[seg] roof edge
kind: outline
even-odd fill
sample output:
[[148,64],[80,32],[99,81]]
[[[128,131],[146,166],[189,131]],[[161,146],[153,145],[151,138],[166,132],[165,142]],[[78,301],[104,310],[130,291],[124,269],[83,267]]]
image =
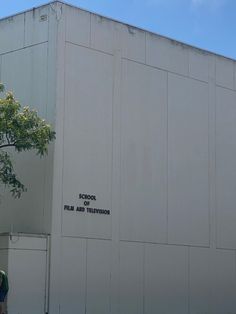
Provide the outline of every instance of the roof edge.
[[236,58],[230,57],[213,51],[196,46],[187,43],[158,33],[154,32],[154,31],[130,24],[124,21],[120,20],[98,13],[94,11],[91,11],[82,7],[71,4],[69,2],[62,0],[51,0],[53,1],[46,2],[42,4],[19,12],[2,18],[0,18],[0,22],[6,19],[8,19],[18,15],[23,14],[42,7],[51,5],[52,4],[58,3],[77,9],[93,14],[112,21],[118,23],[125,25],[128,27],[134,28],[151,34],[158,37],[172,41],[185,46],[199,51],[202,53],[206,53],[219,57],[227,59],[231,61],[236,62]]

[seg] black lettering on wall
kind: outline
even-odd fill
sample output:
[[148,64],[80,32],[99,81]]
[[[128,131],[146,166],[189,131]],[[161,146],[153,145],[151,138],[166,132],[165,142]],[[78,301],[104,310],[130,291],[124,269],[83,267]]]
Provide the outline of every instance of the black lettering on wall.
[[64,210],[70,211],[74,211],[74,206],[66,205],[64,205]]

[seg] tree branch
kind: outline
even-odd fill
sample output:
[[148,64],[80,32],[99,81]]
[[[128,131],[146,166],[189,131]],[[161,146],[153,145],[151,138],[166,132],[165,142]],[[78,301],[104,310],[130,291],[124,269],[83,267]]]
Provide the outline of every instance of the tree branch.
[[0,149],[6,147],[14,147],[15,145],[15,143],[11,143],[13,144],[8,144],[0,145]]
[[9,145],[10,143],[10,141],[8,137],[8,134],[6,132],[6,138]]

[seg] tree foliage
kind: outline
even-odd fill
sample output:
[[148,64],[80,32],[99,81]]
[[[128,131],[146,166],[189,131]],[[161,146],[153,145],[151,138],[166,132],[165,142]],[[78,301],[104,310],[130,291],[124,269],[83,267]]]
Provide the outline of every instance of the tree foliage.
[[[47,152],[48,144],[55,139],[55,134],[50,125],[46,123],[44,119],[40,118],[35,110],[31,110],[28,106],[22,108],[19,102],[15,100],[13,93],[7,92],[4,98],[0,98],[0,183],[1,183],[10,188],[11,194],[18,199],[26,189],[24,185],[20,181],[15,173],[12,161],[9,153],[11,149],[15,150],[17,152],[35,150],[37,155],[44,156]],[[4,92],[4,86],[0,82],[0,92]]]

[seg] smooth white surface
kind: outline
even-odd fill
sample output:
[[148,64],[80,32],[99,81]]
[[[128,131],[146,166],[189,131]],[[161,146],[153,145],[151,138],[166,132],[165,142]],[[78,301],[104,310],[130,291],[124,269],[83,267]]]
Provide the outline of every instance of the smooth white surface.
[[22,106],[30,106],[38,111],[39,114],[45,117],[47,105],[46,97],[47,89],[47,52],[48,46],[46,42],[38,45],[9,53],[2,56],[2,62],[1,79],[4,83],[6,91],[13,91],[16,99],[22,103]]
[[23,48],[24,44],[24,14],[20,14],[10,18],[6,19],[0,21],[0,43],[1,41],[0,50],[0,54],[4,53]]
[[167,314],[188,314],[188,257],[187,251],[189,250],[185,247],[154,245],[150,245],[146,244],[145,247],[145,288],[145,313],[152,314],[160,313]]
[[189,49],[189,76],[193,78],[207,82],[208,82],[209,78],[209,55],[205,52],[206,53],[195,50]]
[[[112,141],[112,89],[113,75],[112,60],[111,56],[74,45],[67,44],[66,51],[66,89],[65,96],[66,104],[64,117],[65,121],[64,144],[63,185],[63,204],[83,206],[83,202],[78,198],[80,193],[90,194],[96,196],[96,201],[90,201],[90,207],[111,210],[111,171],[112,153],[111,149]],[[62,207],[63,222],[62,227],[63,235],[83,236],[97,238],[111,238],[111,215],[101,215],[95,214],[64,211]]]
[[153,66],[176,73],[186,75],[188,74],[188,48],[180,43],[163,38],[150,33],[146,33],[146,64]]
[[111,242],[102,240],[95,240],[89,239],[87,243],[87,278],[86,297],[86,313],[91,314],[110,314],[110,303],[111,299],[110,296],[111,294],[110,289],[111,267],[110,257],[111,253]]
[[167,133],[167,76],[165,72],[129,61],[123,61],[121,118],[121,190],[121,206],[120,239],[149,242],[165,242],[167,231],[167,164],[167,149],[166,145]]
[[217,212],[217,246],[224,248],[236,248],[236,213],[235,209],[236,199],[236,195],[235,191],[236,187],[236,145],[235,141],[236,133],[235,123],[236,115],[236,93],[223,88],[217,88],[216,111],[216,180]]
[[61,263],[62,265],[60,282],[62,288],[58,287],[58,291],[60,291],[60,295],[61,297],[60,302],[61,314],[68,314],[69,310],[71,314],[78,313],[85,313],[85,309],[86,295],[85,291],[86,277],[86,240],[79,239],[73,238],[62,238],[62,259]]
[[1,250],[6,249],[8,249],[9,245],[9,239],[8,235],[1,235],[0,238],[0,248]]
[[221,86],[233,89],[234,87],[234,62],[231,60],[224,58],[216,57],[216,84]]
[[120,247],[120,312],[124,314],[139,314],[143,313],[144,299],[143,300],[144,292],[144,284],[143,286],[144,278],[144,244],[140,243],[121,242]]
[[120,24],[121,38],[122,56],[129,59],[137,61],[143,63],[145,63],[146,54],[145,47],[146,40],[146,36],[145,32],[136,28]]
[[235,268],[235,252],[231,251],[216,250],[212,250],[200,248],[190,248],[190,258],[189,265],[190,272],[189,276],[190,290],[190,313],[193,314],[200,313],[219,314],[232,313],[236,307],[236,303],[235,299],[236,295]]
[[[84,46],[89,46],[90,42],[90,13],[85,11],[75,9],[72,7],[68,6],[64,6],[63,9],[63,14],[65,14],[66,14],[66,41],[76,44]],[[64,11],[65,8],[66,12],[66,13]]]
[[48,41],[48,32],[49,20],[50,16],[49,13],[50,11],[48,6],[44,6],[35,10],[26,12],[25,15],[25,46],[33,45],[47,41]]
[[8,238],[8,247],[9,249],[28,250],[35,250],[46,251],[47,249],[47,241],[46,237],[28,236],[14,235],[10,235]]
[[112,54],[114,51],[115,43],[117,39],[116,32],[119,32],[120,27],[119,23],[118,25],[108,19],[99,16],[94,14],[91,14],[91,47],[94,49],[100,50]]
[[236,90],[236,61],[234,61],[234,90]]
[[9,280],[9,286],[10,288],[8,298],[8,312],[11,314],[19,313],[30,314],[34,313],[37,314],[41,314],[44,312],[45,292],[46,264],[46,251],[20,250],[11,250],[9,254],[9,266],[8,270]]
[[168,77],[168,239],[170,243],[194,245],[209,245],[209,209],[208,198],[209,196],[208,187],[209,182],[208,175],[208,93],[207,84],[197,81],[171,74]]
[[210,263],[211,267],[212,275],[213,278],[211,283],[212,299],[213,299],[212,304],[212,314],[221,314],[230,313],[230,312],[234,313],[236,308],[236,288],[235,275],[236,271],[235,266],[235,251],[215,250],[212,254]]
[[191,314],[204,313],[211,313],[211,305],[214,300],[213,300],[211,292],[211,287],[212,283],[211,272],[210,253],[209,249],[201,248],[190,248],[189,263],[189,300],[190,312]]

